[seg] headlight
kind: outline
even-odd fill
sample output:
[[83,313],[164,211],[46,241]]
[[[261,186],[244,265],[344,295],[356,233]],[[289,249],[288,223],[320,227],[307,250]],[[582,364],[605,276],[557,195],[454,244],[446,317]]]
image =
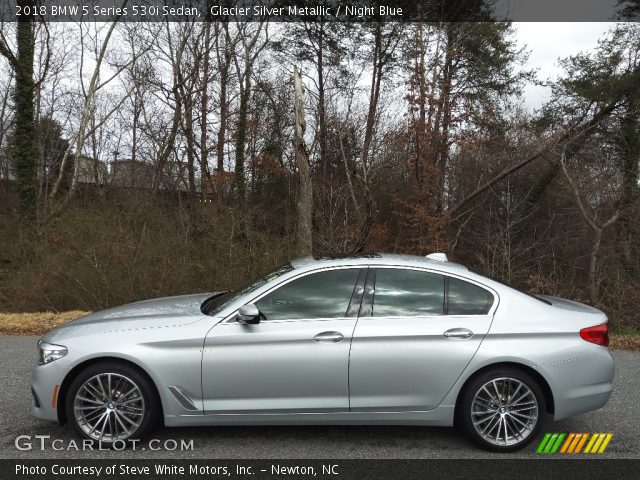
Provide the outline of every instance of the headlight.
[[68,354],[67,348],[63,346],[46,343],[40,340],[38,343],[38,362],[40,365],[49,363],[63,357]]

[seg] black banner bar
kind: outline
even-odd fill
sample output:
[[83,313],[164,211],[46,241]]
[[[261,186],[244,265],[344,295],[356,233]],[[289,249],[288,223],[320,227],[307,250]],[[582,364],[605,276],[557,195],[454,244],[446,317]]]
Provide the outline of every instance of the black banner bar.
[[4,0],[0,3],[0,21],[11,22],[28,16],[47,21],[110,21],[117,19],[124,22],[147,21],[220,21],[256,21],[267,20],[277,22],[304,21],[312,22],[317,21],[365,22],[369,21],[428,22],[510,21],[636,21],[640,15],[640,0],[292,0],[36,0],[32,1]]
[[122,479],[208,479],[237,478],[257,480],[271,480],[291,477],[296,479],[343,480],[359,479],[378,480],[450,480],[463,479],[520,480],[537,479],[544,480],[561,479],[636,480],[640,469],[640,459],[609,459],[561,458],[510,459],[506,455],[504,459],[460,460],[448,459],[434,460],[341,460],[337,459],[315,460],[214,460],[201,459],[181,460],[126,460],[122,459],[94,460],[0,460],[0,479],[101,479],[105,480]]

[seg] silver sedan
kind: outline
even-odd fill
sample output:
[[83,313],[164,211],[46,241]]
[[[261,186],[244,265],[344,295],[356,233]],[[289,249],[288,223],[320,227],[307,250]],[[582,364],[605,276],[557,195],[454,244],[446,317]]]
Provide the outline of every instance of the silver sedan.
[[547,415],[557,420],[602,407],[611,396],[615,365],[608,349],[607,317],[600,310],[560,298],[532,296],[447,261],[443,253],[422,257],[385,254],[335,259],[302,258],[291,262],[243,289],[232,292],[200,294],[143,301],[91,314],[51,331],[38,342],[39,361],[32,371],[33,414],[40,418],[71,423],[82,437],[110,445],[145,436],[156,422],[163,421],[165,426],[287,424],[377,424],[451,426],[458,422],[480,446],[497,451],[511,451],[524,447],[537,436]]

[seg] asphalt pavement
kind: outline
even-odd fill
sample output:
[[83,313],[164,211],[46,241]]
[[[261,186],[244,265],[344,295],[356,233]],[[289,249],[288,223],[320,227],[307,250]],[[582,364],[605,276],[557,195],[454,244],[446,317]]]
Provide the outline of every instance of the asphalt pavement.
[[[536,441],[516,454],[493,454],[479,449],[453,428],[438,428],[395,426],[304,426],[159,428],[152,432],[153,443],[140,443],[138,450],[108,451],[84,451],[74,449],[81,443],[72,428],[34,418],[30,415],[31,399],[29,380],[30,369],[36,360],[36,337],[20,336],[0,336],[0,458],[132,458],[287,459],[312,458],[330,459],[455,458],[506,458],[535,456]],[[556,422],[548,420],[543,431],[550,432],[612,432],[614,436],[605,453],[599,458],[640,458],[640,414],[640,352],[615,351],[616,369],[615,388],[611,399],[603,409]],[[16,438],[23,434],[31,437],[17,441],[23,449],[31,442],[32,449],[21,450],[16,447]],[[181,441],[194,446],[191,450],[174,449]],[[50,436],[39,441],[36,436]]]

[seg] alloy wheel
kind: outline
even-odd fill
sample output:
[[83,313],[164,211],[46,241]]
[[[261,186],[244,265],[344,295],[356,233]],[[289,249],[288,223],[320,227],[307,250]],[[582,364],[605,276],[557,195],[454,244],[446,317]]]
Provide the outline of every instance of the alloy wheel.
[[471,405],[471,419],[473,427],[479,436],[492,445],[500,447],[514,446],[524,441],[534,430],[538,421],[539,407],[536,397],[531,389],[524,383],[518,379],[507,377],[499,377],[488,381],[478,389],[473,398]]
[[74,398],[73,410],[77,424],[87,436],[93,439],[106,442],[112,442],[129,438],[137,431],[143,420],[145,412],[145,403],[141,389],[133,380],[122,374],[106,372],[95,375],[87,379],[78,389]]

